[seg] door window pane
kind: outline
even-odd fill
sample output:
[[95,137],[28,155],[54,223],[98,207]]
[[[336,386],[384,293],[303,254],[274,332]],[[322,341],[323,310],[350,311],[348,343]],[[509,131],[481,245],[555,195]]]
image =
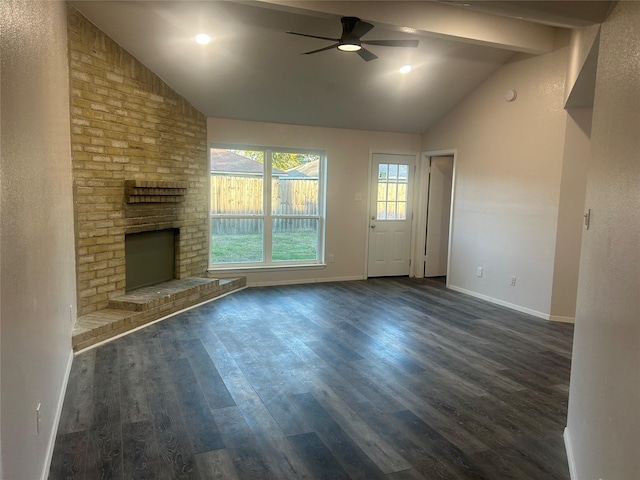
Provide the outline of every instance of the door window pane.
[[388,191],[387,200],[393,203],[396,199],[397,185],[395,184],[389,184],[388,187]]
[[383,202],[377,202],[377,211],[376,216],[377,220],[383,220],[387,219],[386,214],[386,202],[382,201]]
[[378,194],[377,199],[378,201],[382,201],[386,200],[387,196],[387,184],[385,183],[378,183]]
[[389,173],[388,177],[389,181],[397,181],[398,177],[398,165],[394,164],[390,164],[388,167],[389,171]]
[[379,164],[378,171],[377,200],[376,220],[406,220],[406,209],[408,198],[408,182],[409,166],[405,164]]
[[387,205],[387,212],[386,217],[388,220],[392,220],[396,219],[396,203],[394,202],[388,202]]
[[407,201],[407,184],[398,184],[397,187],[397,200],[400,201]]
[[404,183],[408,182],[408,165],[401,164],[400,166],[399,164],[399,172],[398,177],[399,181],[406,182]]
[[398,219],[406,219],[407,214],[406,210],[407,206],[407,202],[397,202],[396,206],[397,210],[396,212],[397,218]]

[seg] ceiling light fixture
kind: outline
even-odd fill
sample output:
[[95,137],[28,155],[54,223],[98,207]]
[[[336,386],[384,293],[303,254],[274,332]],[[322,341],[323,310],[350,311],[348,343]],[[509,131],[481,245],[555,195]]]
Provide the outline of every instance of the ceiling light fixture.
[[200,34],[198,34],[195,38],[197,43],[203,45],[210,43],[211,39],[209,35],[202,33]]
[[410,72],[412,70],[412,66],[407,64],[407,65],[402,66],[399,70],[401,74],[402,73],[405,74]]
[[342,51],[351,52],[359,51],[362,48],[361,45],[354,43],[342,43],[337,46],[338,49]]

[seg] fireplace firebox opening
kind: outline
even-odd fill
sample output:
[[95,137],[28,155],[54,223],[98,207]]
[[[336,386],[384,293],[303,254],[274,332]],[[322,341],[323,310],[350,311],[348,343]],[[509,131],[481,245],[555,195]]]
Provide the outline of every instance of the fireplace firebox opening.
[[124,289],[128,292],[140,288],[157,284],[171,280],[175,278],[176,268],[175,264],[178,229],[165,229],[129,234],[125,235],[125,266],[126,284]]

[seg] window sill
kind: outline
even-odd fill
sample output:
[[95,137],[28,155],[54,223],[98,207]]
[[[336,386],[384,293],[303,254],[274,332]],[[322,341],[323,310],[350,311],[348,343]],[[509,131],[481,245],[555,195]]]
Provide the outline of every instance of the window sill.
[[219,267],[215,267],[209,266],[207,272],[212,273],[243,272],[255,272],[281,270],[308,270],[323,269],[327,267],[327,264],[320,264],[314,263],[312,264],[267,265],[261,266],[241,266]]

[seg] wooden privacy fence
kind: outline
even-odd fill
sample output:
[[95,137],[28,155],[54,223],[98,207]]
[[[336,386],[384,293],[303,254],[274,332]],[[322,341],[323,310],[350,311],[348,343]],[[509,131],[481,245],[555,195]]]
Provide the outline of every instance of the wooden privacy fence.
[[[222,175],[214,174],[211,177],[211,214],[236,216],[247,215],[261,215],[263,211],[263,177]],[[272,215],[318,216],[319,212],[318,197],[318,180],[311,178],[272,178]],[[212,223],[212,234],[262,233],[263,222],[261,219],[247,218],[216,218]],[[313,218],[278,219],[273,218],[273,231],[278,232],[309,230],[317,230],[317,219]]]

